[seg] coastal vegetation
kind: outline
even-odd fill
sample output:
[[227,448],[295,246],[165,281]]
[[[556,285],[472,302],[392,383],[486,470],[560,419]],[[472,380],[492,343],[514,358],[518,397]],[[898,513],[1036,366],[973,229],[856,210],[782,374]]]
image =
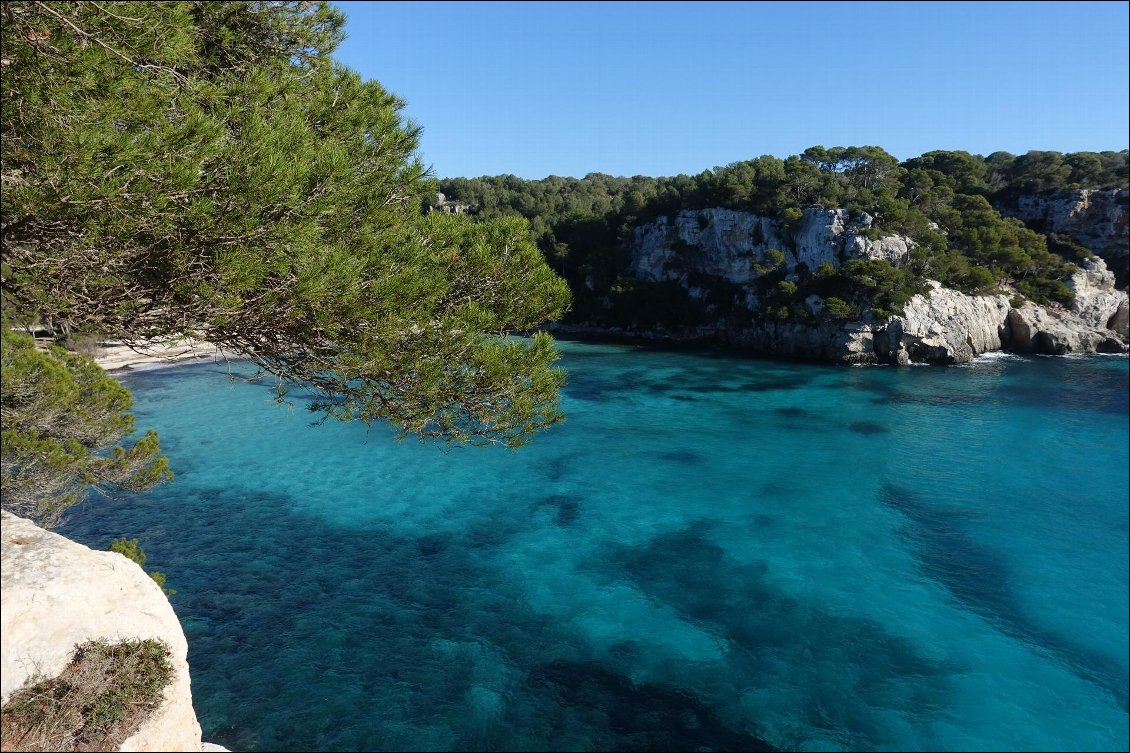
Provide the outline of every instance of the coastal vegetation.
[[638,176],[627,178],[594,173],[579,179],[554,176],[528,181],[510,175],[442,180],[439,188],[449,201],[467,205],[482,220],[518,215],[528,220],[538,245],[554,269],[569,281],[576,300],[567,320],[613,326],[658,320],[679,311],[684,323],[693,323],[707,302],[693,301],[677,286],[626,279],[626,242],[635,228],[660,216],[714,207],[738,210],[772,218],[787,229],[799,222],[806,208],[844,209],[871,217],[869,236],[900,234],[915,241],[908,266],[897,269],[884,260],[854,262],[835,272],[800,269],[795,288],[780,288],[781,277],[767,276],[759,292],[769,300],[753,315],[783,319],[810,319],[802,301],[809,295],[832,296],[847,304],[828,308],[829,316],[845,316],[865,305],[880,314],[896,311],[930,279],[970,294],[997,292],[1004,286],[1037,303],[1070,305],[1073,295],[1065,283],[1076,263],[1091,254],[1071,238],[1042,232],[1002,213],[1016,208],[1021,196],[1065,189],[1128,187],[1128,152],[1032,152],[1016,156],[1000,151],[985,157],[961,151],[933,151],[902,162],[879,147],[813,147],[784,159],[768,155],[691,175],[657,178]]
[[[564,380],[552,339],[535,329],[548,319],[642,330],[701,326],[704,341],[734,322],[790,338],[853,331],[856,363],[957,363],[1008,345],[1021,352],[1126,350],[1127,299],[1100,264],[1071,279],[1092,253],[1076,239],[1014,217],[1033,195],[1127,187],[1127,152],[994,154],[936,151],[902,161],[879,147],[814,147],[784,159],[765,156],[685,177],[433,178],[417,156],[420,132],[397,97],[332,60],[345,18],[327,2],[83,2],[27,0],[1,3],[0,495],[5,519],[5,694],[2,750],[116,750],[157,711],[185,742],[139,746],[197,751],[202,731],[234,749],[705,749],[1096,748],[1126,739],[1125,579],[1108,554],[1127,551],[1124,511],[1126,455],[1126,359],[986,359],[965,369],[835,369],[699,353],[571,344],[573,421],[528,454],[445,453],[263,418],[294,389],[320,421],[389,422],[400,436],[460,445],[519,446],[563,418],[557,402]],[[86,356],[105,340],[135,346],[205,340],[246,363],[229,364],[229,378],[273,382],[274,390],[225,390],[211,367],[137,379],[138,417],[130,391]],[[679,215],[693,233],[740,212],[759,216],[743,230],[734,283],[705,270],[706,246],[663,235],[652,280],[632,274],[639,231]],[[899,259],[849,258],[846,242],[799,265],[801,228],[829,229],[828,216],[860,243],[896,240]],[[83,498],[149,490],[171,480],[177,459],[186,469],[177,485],[128,504],[96,506],[63,529],[84,547],[7,514],[53,528]],[[176,575],[178,622],[163,572],[140,572],[103,548],[146,566],[142,539],[109,537],[136,530]],[[1064,334],[1051,319],[1091,297],[1090,327]],[[934,281],[968,293],[1012,296],[973,299],[959,316],[951,289],[908,305]],[[160,420],[167,446],[137,418]]]
[[[140,545],[137,538],[130,539],[118,538],[112,541],[108,551],[121,554],[143,568],[147,560],[147,556],[144,550]],[[147,571],[148,575],[152,578],[167,596],[175,595],[175,590],[166,587],[167,577],[163,572]]]
[[529,343],[501,337],[558,315],[568,302],[568,291],[543,262],[520,219],[478,225],[452,217],[424,217],[418,207],[432,185],[416,155],[419,128],[403,119],[403,101],[331,60],[345,17],[326,3],[169,3],[130,5],[13,2],[5,4],[3,119],[3,297],[15,310],[53,325],[132,343],[172,337],[197,337],[243,354],[286,383],[301,383],[319,395],[315,410],[341,418],[391,421],[408,433],[457,441],[515,443],[561,418],[554,404],[562,376],[551,367],[555,354],[547,337]]
[[59,676],[30,683],[15,693],[3,706],[2,723],[5,750],[40,751],[117,750],[162,703],[162,690],[174,679],[169,647],[155,638],[112,642],[100,640],[90,641],[76,647],[71,662]]
[[140,491],[172,478],[167,458],[161,454],[158,438],[152,430],[125,446],[118,443],[136,431],[130,391],[89,359],[54,345],[42,350],[36,348],[31,336],[1,327],[0,378],[2,428],[0,432],[0,488],[4,509],[48,528],[58,523],[65,509],[83,500],[92,489],[104,493],[120,490]]
[[[37,326],[72,338],[91,337],[134,345],[191,338],[207,340],[274,375],[280,399],[292,384],[313,392],[316,418],[390,422],[403,434],[455,443],[522,445],[534,432],[562,420],[556,397],[565,376],[553,365],[557,355],[548,334],[527,340],[507,337],[559,316],[569,303],[569,289],[545,263],[521,217],[484,222],[421,213],[421,201],[435,186],[416,156],[419,127],[403,118],[403,101],[331,59],[343,35],[344,15],[325,2],[152,3],[4,2],[2,20],[2,284],[4,327],[4,507],[49,523],[91,487],[143,488],[169,476],[154,433],[127,448],[113,444],[133,430],[127,391],[102,378],[88,361],[56,351],[35,353],[29,338],[8,332],[9,325]],[[80,415],[78,429],[61,420],[58,402]]]

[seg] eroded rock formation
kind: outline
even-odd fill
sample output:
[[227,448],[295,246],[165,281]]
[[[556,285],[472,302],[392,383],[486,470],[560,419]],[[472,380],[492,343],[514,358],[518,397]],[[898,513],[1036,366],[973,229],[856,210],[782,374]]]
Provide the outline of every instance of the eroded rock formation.
[[[1115,278],[1101,258],[1086,260],[1068,282],[1076,297],[1072,309],[1026,303],[1015,309],[1005,295],[972,296],[929,282],[930,290],[909,300],[901,315],[878,319],[865,310],[860,321],[844,323],[823,318],[817,325],[775,321],[764,316],[736,327],[732,322],[707,323],[677,337],[685,339],[711,339],[772,354],[810,358],[845,363],[963,363],[983,353],[1004,348],[1026,353],[1056,354],[1127,351],[1127,292],[1116,289]],[[757,278],[766,272],[770,249],[782,250],[787,275],[794,280],[802,266],[812,272],[824,263],[837,267],[852,259],[882,259],[898,267],[907,263],[914,241],[897,235],[874,237],[870,215],[838,209],[807,209],[792,229],[773,219],[731,209],[684,210],[673,216],[664,216],[637,228],[628,243],[631,275],[643,281],[677,281],[693,299],[705,300],[713,280],[736,285],[748,309],[757,309]],[[1076,225],[1089,227],[1096,211],[1104,218],[1088,237],[1125,243],[1125,222],[1116,202],[1119,192],[1081,192],[1041,206],[1050,227],[1081,232]],[[825,302],[811,295],[804,305],[814,314],[820,314]]]

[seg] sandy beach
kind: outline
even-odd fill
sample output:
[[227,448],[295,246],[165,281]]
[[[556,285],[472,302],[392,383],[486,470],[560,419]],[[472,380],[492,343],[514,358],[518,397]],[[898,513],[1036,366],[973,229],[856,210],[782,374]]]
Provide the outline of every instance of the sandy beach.
[[119,343],[102,343],[92,358],[108,372],[162,367],[187,362],[206,360],[218,361],[225,359],[225,353],[212,343],[204,341],[183,341],[171,344],[156,344],[134,348]]

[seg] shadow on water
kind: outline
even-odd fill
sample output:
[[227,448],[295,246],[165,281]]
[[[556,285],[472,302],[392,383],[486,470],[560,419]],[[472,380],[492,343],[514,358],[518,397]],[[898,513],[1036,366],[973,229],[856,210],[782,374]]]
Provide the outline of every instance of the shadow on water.
[[[195,700],[205,736],[235,750],[337,750],[414,749],[418,745],[464,749],[479,747],[480,734],[471,724],[466,698],[475,683],[476,665],[468,658],[457,661],[433,647],[435,639],[504,646],[502,666],[511,650],[519,664],[531,667],[546,659],[544,634],[547,619],[524,608],[523,594],[486,563],[525,523],[504,515],[488,516],[456,532],[409,536],[383,528],[360,530],[331,526],[320,519],[295,512],[298,506],[289,496],[258,491],[175,488],[165,490],[160,505],[149,495],[74,516],[66,533],[101,549],[116,535],[141,537],[151,563],[166,571],[177,593],[172,600],[188,636]],[[503,748],[510,728],[483,744]],[[167,527],[170,506],[178,512],[175,534]],[[414,720],[417,714],[433,715],[426,724]]]
[[541,469],[546,478],[551,481],[559,481],[566,477],[570,470],[569,466],[571,461],[579,456],[575,453],[568,453],[554,455],[545,462]]
[[728,385],[713,381],[709,382],[671,382],[669,388],[657,384],[653,389],[660,391],[669,391],[674,390],[702,394],[763,392],[795,390],[803,387],[812,381],[812,377],[798,373],[785,376],[764,378],[753,381],[744,382],[738,385]]
[[571,375],[569,381],[562,391],[567,397],[588,402],[607,402],[615,399],[618,394],[622,392],[624,388],[612,380],[605,380],[582,374],[578,376]]
[[730,729],[718,720],[713,710],[693,694],[681,688],[658,683],[637,683],[600,663],[591,661],[578,662],[558,659],[536,667],[528,676],[529,685],[544,687],[565,705],[576,707],[588,707],[607,717],[609,729],[620,737],[616,750],[649,751],[773,751],[773,747],[755,736]]
[[887,632],[874,620],[832,613],[811,602],[798,600],[772,584],[766,564],[737,562],[707,538],[713,523],[700,520],[684,529],[657,537],[640,546],[611,545],[608,555],[599,558],[610,576],[623,578],[651,599],[672,608],[682,618],[727,643],[725,664],[712,667],[713,683],[735,697],[755,686],[767,693],[794,698],[804,727],[821,731],[844,742],[846,749],[875,749],[891,743],[886,717],[890,712],[929,725],[933,714],[945,706],[949,691],[948,680],[955,668],[919,655],[910,641]]
[[1123,710],[1127,709],[1130,690],[1126,673],[1119,671],[1119,662],[1113,658],[1091,650],[1037,624],[1029,618],[1011,586],[1011,576],[1007,563],[998,551],[971,538],[962,528],[960,513],[938,509],[901,487],[888,483],[880,489],[879,498],[882,503],[904,514],[911,522],[905,533],[914,546],[915,553],[924,573],[944,587],[965,608],[988,620],[1005,634],[1039,650],[1081,678],[1102,688],[1112,696]]
[[[177,593],[172,600],[188,637],[195,703],[205,736],[234,750],[595,749],[626,750],[769,749],[745,727],[726,726],[718,697],[697,691],[703,675],[688,676],[689,685],[631,681],[626,674],[636,664],[650,659],[650,652],[625,650],[608,658],[615,666],[598,663],[591,640],[568,621],[529,608],[524,574],[515,572],[503,548],[538,522],[513,513],[512,505],[486,506],[452,530],[415,535],[384,526],[348,529],[298,511],[303,508],[290,496],[250,490],[171,486],[156,495],[132,496],[114,505],[88,505],[74,514],[63,532],[98,549],[118,535],[141,538],[152,565],[165,571]],[[581,509],[579,498],[557,495],[545,498],[559,526],[572,524]],[[175,526],[169,523],[169,508],[177,510]]]
[[682,464],[697,464],[703,462],[704,458],[700,453],[689,450],[673,450],[662,452],[658,454],[659,458],[664,461]]

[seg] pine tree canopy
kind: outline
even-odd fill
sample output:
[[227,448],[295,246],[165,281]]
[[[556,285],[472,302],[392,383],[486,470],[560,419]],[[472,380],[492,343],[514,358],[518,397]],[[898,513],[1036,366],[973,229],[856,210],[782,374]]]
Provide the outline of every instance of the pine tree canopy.
[[330,55],[342,37],[343,14],[323,2],[4,2],[2,14],[2,283],[6,307],[59,326],[136,344],[149,340],[190,337],[207,340],[250,359],[266,372],[314,391],[320,415],[368,421],[388,419],[404,433],[471,444],[521,444],[532,432],[561,420],[556,401],[563,378],[550,337],[542,333],[528,340],[507,336],[560,316],[569,303],[568,287],[545,264],[522,218],[476,224],[461,216],[421,213],[421,199],[436,187],[416,156],[419,128],[404,118],[402,100],[333,61]]
[[5,328],[0,328],[2,340],[0,382],[3,398],[0,404],[0,476],[4,509],[48,527],[58,522],[64,510],[83,499],[92,487],[104,491],[116,489],[143,490],[172,477],[167,459],[161,455],[156,434],[150,430],[127,449],[114,443],[135,430],[135,419],[128,411],[133,404],[129,391],[90,360],[54,346],[45,351],[37,350],[31,337]]

